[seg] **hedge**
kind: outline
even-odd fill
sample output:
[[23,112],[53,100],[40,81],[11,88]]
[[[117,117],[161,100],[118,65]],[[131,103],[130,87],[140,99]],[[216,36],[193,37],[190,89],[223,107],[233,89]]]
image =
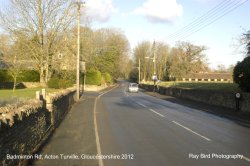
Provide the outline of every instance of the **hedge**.
[[54,71],[53,75],[52,73],[52,77],[47,83],[48,87],[51,88],[59,89],[63,89],[73,86],[74,83],[75,85],[76,79],[76,74],[75,70],[63,70],[59,71]]
[[73,85],[71,80],[62,79],[55,77],[51,78],[47,83],[48,87],[51,88],[60,89],[64,89],[72,86]]
[[112,84],[113,82],[111,75],[108,73],[103,73],[102,76],[104,80],[104,83]]
[[87,70],[86,77],[86,84],[91,85],[101,85],[102,75],[101,77],[101,72],[99,70],[91,69],[88,71]]
[[[40,76],[38,71],[32,70],[22,70],[18,76],[17,81],[18,82],[39,82],[40,80]],[[12,77],[8,72],[8,70],[0,70],[0,82],[13,82],[13,78]]]
[[238,62],[234,69],[234,75],[233,73],[234,81],[234,82],[238,84],[239,86],[243,91],[250,92],[250,57],[246,57],[242,62]]

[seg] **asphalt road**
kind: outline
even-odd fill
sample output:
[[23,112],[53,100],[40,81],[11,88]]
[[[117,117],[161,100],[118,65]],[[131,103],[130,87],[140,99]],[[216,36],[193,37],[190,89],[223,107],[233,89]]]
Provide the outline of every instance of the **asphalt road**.
[[[121,166],[125,165],[132,166],[160,166],[164,165],[179,166],[188,165],[192,166],[199,165],[240,165],[238,166],[250,165],[250,128],[239,125],[230,120],[211,114],[181,105],[152,97],[141,92],[137,93],[131,93],[127,92],[127,82],[121,82],[120,85],[107,93],[99,95],[95,102],[94,112],[96,141],[97,147],[97,152],[104,157],[114,158],[99,160],[99,165],[112,166]],[[117,158],[123,158],[123,159],[113,159]]]
[[[73,107],[59,126],[38,154],[43,156],[43,158],[29,163],[29,165],[45,166],[53,166],[57,165],[64,166],[104,166],[196,166],[216,165],[231,166],[244,166],[250,165],[250,129],[233,121],[204,111],[153,97],[142,92],[136,93],[131,93],[127,92],[128,82],[121,82],[111,89],[96,93],[85,93],[84,97],[77,103]],[[50,157],[52,154],[60,159],[45,159],[46,155]],[[65,159],[60,156],[62,154],[73,158]]]

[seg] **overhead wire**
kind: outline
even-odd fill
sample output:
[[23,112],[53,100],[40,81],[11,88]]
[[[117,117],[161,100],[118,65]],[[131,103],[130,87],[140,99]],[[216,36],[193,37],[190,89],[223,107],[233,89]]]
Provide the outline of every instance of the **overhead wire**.
[[214,13],[215,12],[216,12],[226,5],[230,2],[232,1],[230,0],[226,0],[228,1],[223,1],[219,4],[204,14],[193,21],[179,30],[172,34],[168,36],[168,38],[172,38],[177,36],[182,33],[184,32],[182,31],[186,31],[191,28],[195,25],[201,22],[206,18],[210,16],[209,15]]
[[172,34],[167,37],[168,40],[176,40],[185,39],[185,38],[190,36],[197,32],[213,23],[221,18],[234,10],[242,5],[248,1],[249,0],[240,0],[236,1],[228,0],[227,1],[223,1],[200,17],[195,20],[186,26],[184,27]]

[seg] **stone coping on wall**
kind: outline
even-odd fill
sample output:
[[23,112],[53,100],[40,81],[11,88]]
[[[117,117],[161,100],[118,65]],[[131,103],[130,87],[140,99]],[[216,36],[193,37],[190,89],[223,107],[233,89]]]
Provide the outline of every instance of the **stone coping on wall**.
[[4,107],[0,107],[0,128],[2,124],[4,124],[11,127],[15,122],[16,121],[21,120],[25,117],[27,117],[31,114],[35,113],[43,106],[42,101],[36,100],[37,99],[33,99],[25,102],[23,106],[18,107],[15,105],[9,105]]
[[[14,125],[15,121],[17,121],[21,120],[25,117],[27,117],[31,114],[35,113],[39,110],[42,110],[38,108],[43,108],[44,104],[45,101],[43,100],[31,99],[32,100],[27,100],[22,106],[18,106],[15,104],[9,105],[2,107],[0,107],[0,127],[4,124],[11,127],[12,126]],[[72,88],[68,88],[59,92],[49,93],[46,98],[46,102],[50,102],[51,103],[70,93],[75,91],[77,89],[73,87]]]
[[52,93],[49,93],[46,97],[46,101],[49,97],[51,101],[52,101],[56,100],[72,92],[76,91],[76,88],[74,87],[70,87],[72,88],[68,88],[64,90]]

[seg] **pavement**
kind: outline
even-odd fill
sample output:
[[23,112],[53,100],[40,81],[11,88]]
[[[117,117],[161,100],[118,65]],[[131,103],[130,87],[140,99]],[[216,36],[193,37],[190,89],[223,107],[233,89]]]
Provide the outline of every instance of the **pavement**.
[[[86,154],[93,155],[97,154],[95,138],[93,106],[97,93],[90,93],[89,96],[82,97],[78,103],[74,104],[72,108],[65,117],[64,119],[45,144],[37,154],[42,155],[43,159],[42,159],[32,161],[27,165],[42,166],[97,166],[99,161],[95,160],[87,159],[82,160],[81,156]],[[77,155],[78,159],[75,159]],[[72,159],[66,159],[71,158]]]
[[[30,165],[42,166],[45,165],[63,165],[76,166],[86,165],[93,166],[97,165],[102,166],[151,166],[166,165],[177,166],[181,165],[190,166],[202,165],[206,166],[215,165],[233,165],[248,166],[250,163],[250,129],[246,124],[246,120],[241,121],[222,116],[212,112],[220,112],[220,108],[201,105],[190,101],[186,101],[164,96],[159,96],[156,94],[148,94],[143,91],[136,93],[127,93],[128,82],[121,81],[118,86],[96,93],[86,93],[79,102],[74,105],[65,118],[38,154],[44,158],[47,154],[60,159],[46,159],[33,161]],[[84,155],[95,158],[93,159],[83,159]],[[72,159],[63,159],[68,157]]]

